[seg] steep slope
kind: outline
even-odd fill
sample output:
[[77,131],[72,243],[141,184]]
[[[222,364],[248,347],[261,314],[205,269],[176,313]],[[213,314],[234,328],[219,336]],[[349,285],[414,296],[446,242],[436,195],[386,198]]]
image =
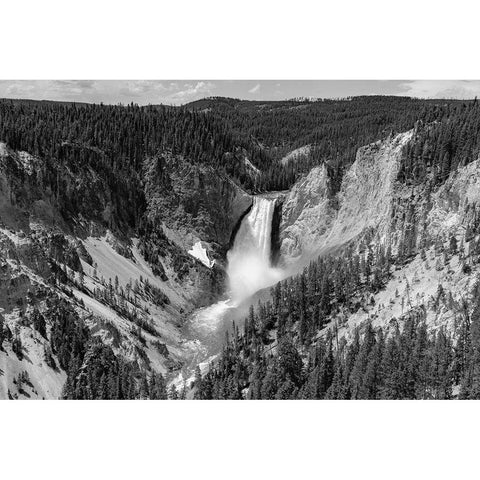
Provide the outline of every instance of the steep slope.
[[284,156],[280,159],[280,163],[285,166],[291,162],[296,162],[300,159],[307,159],[311,151],[311,145],[304,145],[306,146],[299,147],[291,151]]
[[314,168],[303,178],[296,183],[284,199],[280,227],[280,234],[281,242],[280,249],[281,261],[287,265],[292,263],[301,261],[302,257],[306,257],[316,249],[322,238],[328,233],[336,214],[331,196],[327,171],[325,165]]
[[[224,258],[234,226],[251,204],[251,197],[226,176],[207,166],[198,165],[168,153],[145,162],[145,212],[136,230],[117,221],[116,211],[121,208],[101,174],[90,168],[79,173],[78,181],[67,188],[67,194],[93,206],[90,214],[69,204],[66,210],[64,201],[44,186],[45,160],[24,152],[17,152],[0,142],[0,257],[3,267],[0,291],[0,398],[58,398],[64,394],[71,398],[91,388],[77,370],[93,368],[88,352],[100,347],[94,342],[99,341],[108,350],[100,350],[100,355],[111,356],[112,362],[127,362],[125,382],[134,385],[131,396],[164,395],[143,389],[140,379],[142,375],[172,375],[191,354],[191,346],[183,339],[182,328],[186,317],[194,308],[212,303],[225,288]],[[75,358],[84,364],[75,365],[65,359],[62,348],[54,339],[59,325],[54,313],[57,307],[68,311],[74,323],[86,329],[77,341],[83,346]],[[201,241],[214,261],[207,266],[190,253],[191,247]],[[117,397],[113,387],[94,394]],[[35,324],[38,314],[43,320],[42,334],[38,333]],[[58,176],[67,175],[69,184],[75,177],[68,171],[58,170]]]
[[205,242],[213,257],[221,261],[225,256],[232,232],[241,217],[252,205],[252,197],[226,176],[220,174],[212,167],[195,164],[181,156],[176,156],[166,153],[145,161],[144,169],[145,173],[146,215],[148,222],[157,226],[161,224],[167,237],[188,252],[198,241]]
[[407,262],[396,267],[384,289],[371,296],[371,301],[352,315],[342,314],[334,320],[334,326],[340,326],[339,334],[352,340],[355,328],[369,322],[378,327],[384,327],[399,320],[407,318],[411,312],[421,310],[429,327],[433,329],[443,328],[454,336],[465,304],[472,304],[476,299],[472,296],[480,276],[479,252],[480,172],[480,159],[456,170],[436,191],[429,194],[421,187],[422,195],[429,197],[422,202],[418,193],[415,199],[418,219],[425,217],[425,223],[414,240],[415,251]]
[[395,182],[398,172],[402,149],[412,137],[412,131],[360,148],[357,153],[355,161],[343,177],[341,188],[337,195],[333,195],[326,166],[315,167],[291,189],[284,202],[280,232],[282,240],[280,252],[284,263],[289,264],[296,263],[303,265],[320,254],[342,246],[371,228],[375,229],[380,240],[385,242],[390,228],[390,222],[395,194]]
[[[284,203],[281,227],[281,253],[286,264],[302,263],[321,254],[329,254],[348,244],[355,249],[387,247],[397,256],[399,263],[383,290],[373,294],[354,315],[341,311],[331,324],[341,327],[340,334],[351,338],[356,327],[372,320],[374,326],[385,326],[416,308],[426,308],[428,324],[448,326],[455,316],[450,308],[444,306],[442,312],[437,311],[438,290],[449,292],[454,303],[458,304],[469,295],[475,285],[479,271],[476,261],[478,211],[480,207],[480,161],[476,160],[452,173],[438,189],[434,190],[426,183],[409,188],[397,181],[403,149],[413,137],[414,131],[409,132],[359,149],[355,162],[345,174],[339,194],[334,197],[330,194],[326,169],[322,167],[315,168],[292,188]],[[435,303],[435,312],[431,312],[432,302]]]

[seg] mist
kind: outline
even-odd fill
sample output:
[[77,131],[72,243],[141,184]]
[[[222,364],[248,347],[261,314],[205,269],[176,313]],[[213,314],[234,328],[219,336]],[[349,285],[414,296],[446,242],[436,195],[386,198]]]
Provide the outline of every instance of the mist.
[[229,294],[232,302],[237,305],[251,296],[258,291],[276,283],[285,276],[283,270],[271,266],[271,235],[272,221],[275,205],[275,199],[255,197],[253,206],[248,216],[244,218],[235,238],[234,245],[227,255],[228,266],[227,271],[229,282]]

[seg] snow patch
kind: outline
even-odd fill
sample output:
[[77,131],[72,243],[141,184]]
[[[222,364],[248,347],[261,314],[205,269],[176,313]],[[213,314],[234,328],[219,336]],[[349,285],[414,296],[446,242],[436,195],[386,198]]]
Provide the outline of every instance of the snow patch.
[[201,262],[206,266],[209,268],[212,268],[215,262],[215,260],[210,260],[208,256],[207,251],[203,246],[201,241],[197,241],[188,252],[189,254]]

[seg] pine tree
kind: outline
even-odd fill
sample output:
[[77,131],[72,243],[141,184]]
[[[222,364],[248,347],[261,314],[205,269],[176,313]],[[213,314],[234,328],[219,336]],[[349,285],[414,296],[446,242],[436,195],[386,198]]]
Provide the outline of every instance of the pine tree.
[[478,292],[479,286],[476,287],[477,295],[475,298],[475,304],[471,315],[470,324],[470,343],[465,374],[461,385],[460,398],[480,399],[480,296],[478,296]]
[[174,384],[172,384],[170,388],[168,396],[169,396],[169,399],[173,400],[177,400],[178,398],[178,393],[176,388]]
[[18,359],[21,360],[23,359],[23,347],[19,331],[17,326],[17,328],[12,343],[12,348],[13,352],[17,355]]
[[450,239],[449,248],[451,255],[456,255],[458,252],[458,246],[457,241],[455,235],[452,235]]
[[0,350],[2,350],[3,346],[3,342],[5,337],[4,328],[4,319],[3,314],[0,313]]
[[39,332],[41,336],[45,338],[47,337],[46,330],[46,324],[44,316],[39,312],[37,308],[34,308],[33,312],[32,313],[32,317],[33,327]]

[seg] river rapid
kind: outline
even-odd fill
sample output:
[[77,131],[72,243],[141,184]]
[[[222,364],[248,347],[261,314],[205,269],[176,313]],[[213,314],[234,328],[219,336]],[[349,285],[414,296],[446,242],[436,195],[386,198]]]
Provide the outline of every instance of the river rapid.
[[233,245],[227,254],[227,264],[228,290],[221,300],[209,306],[194,311],[189,318],[184,329],[184,333],[187,343],[187,347],[192,353],[190,359],[174,382],[178,387],[191,380],[196,366],[204,372],[221,351],[227,332],[231,330],[233,323],[241,326],[256,292],[273,285],[286,276],[284,270],[271,266],[271,249],[272,223],[276,200],[272,195],[259,195],[254,198],[253,207],[243,220],[235,237]]

